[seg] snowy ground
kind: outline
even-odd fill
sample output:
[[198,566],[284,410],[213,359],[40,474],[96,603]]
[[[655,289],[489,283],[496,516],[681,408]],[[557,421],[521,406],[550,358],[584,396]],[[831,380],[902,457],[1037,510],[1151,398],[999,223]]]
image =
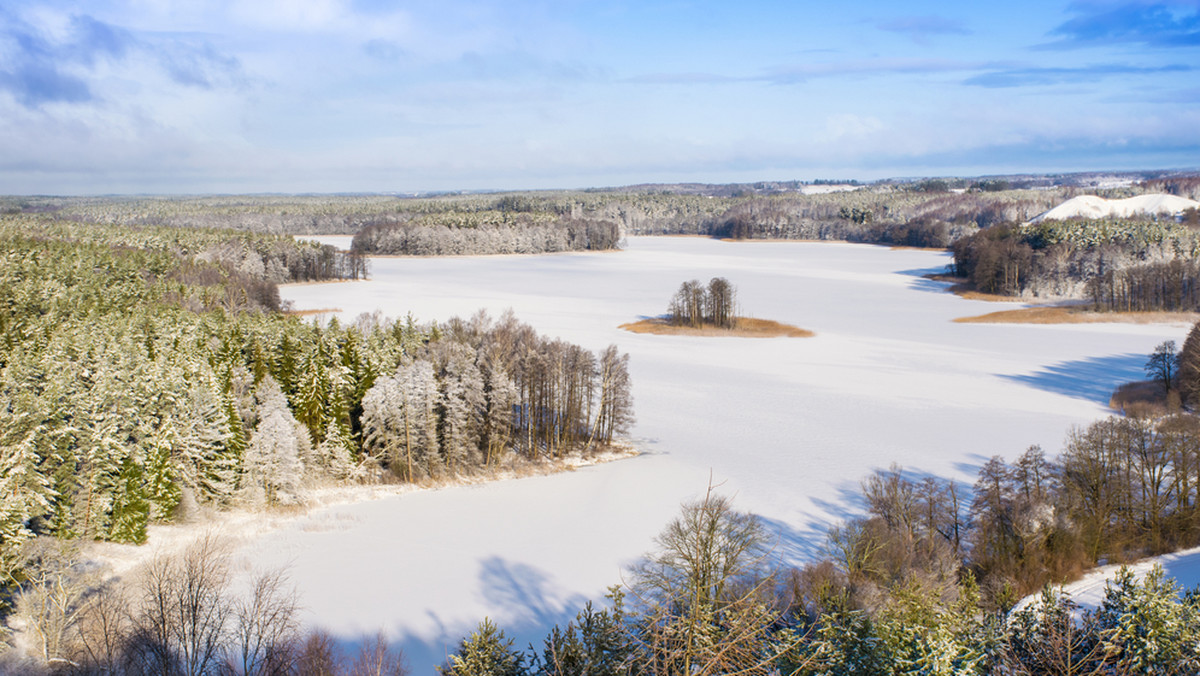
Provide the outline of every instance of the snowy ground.
[[[1164,555],[1148,558],[1126,566],[1134,575],[1136,579],[1141,580],[1157,565],[1162,566],[1166,577],[1175,579],[1181,586],[1180,592],[1184,592],[1200,584],[1200,547]],[[1096,568],[1078,580],[1059,588],[1084,610],[1094,610],[1103,602],[1108,586],[1122,566],[1114,564]],[[1041,600],[1040,592],[1024,598],[1013,609],[1013,613]]]
[[1044,220],[1063,220],[1075,218],[1085,218],[1096,219],[1113,217],[1118,218],[1129,218],[1140,215],[1178,215],[1186,210],[1200,207],[1200,202],[1177,196],[1159,193],[1140,195],[1124,199],[1115,199],[1111,200],[1092,195],[1081,195],[1068,200],[1050,210],[1031,219],[1030,223],[1038,223]]
[[[248,567],[287,565],[302,594],[307,620],[350,642],[382,629],[402,643],[415,674],[427,673],[486,614],[525,645],[621,580],[622,569],[644,552],[681,503],[702,493],[712,476],[742,509],[756,512],[774,529],[781,558],[799,563],[819,552],[827,525],[860,512],[857,483],[872,470],[897,461],[911,471],[971,482],[979,465],[996,453],[1011,459],[1034,443],[1056,454],[1068,429],[1108,414],[1104,405],[1116,384],[1141,377],[1146,355],[1165,339],[1183,340],[1189,326],[1090,324],[1055,326],[950,323],[953,318],[1018,306],[962,300],[921,275],[944,270],[949,254],[836,243],[769,242],[737,243],[677,237],[631,238],[624,252],[526,256],[373,259],[370,281],[284,287],[281,293],[299,308],[340,308],[344,320],[378,308],[390,315],[442,320],[485,308],[495,315],[508,308],[541,332],[597,349],[614,342],[630,355],[638,422],[632,434],[644,455],[562,474],[421,492],[323,508],[279,524],[239,549]],[[816,338],[734,339],[637,335],[618,330],[618,324],[661,313],[682,280],[727,276],[737,288],[743,313],[812,329]]]

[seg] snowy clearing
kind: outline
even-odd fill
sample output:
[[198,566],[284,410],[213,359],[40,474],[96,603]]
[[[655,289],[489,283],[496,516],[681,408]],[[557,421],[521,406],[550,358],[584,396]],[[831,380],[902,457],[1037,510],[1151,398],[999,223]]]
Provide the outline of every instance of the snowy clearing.
[[[858,482],[873,470],[898,462],[915,475],[933,475],[973,483],[976,469],[993,454],[1013,459],[1033,443],[1056,455],[1069,428],[1108,415],[1105,405],[1116,384],[1142,378],[1146,356],[1166,338],[1182,342],[1189,326],[1112,324],[1040,325],[954,324],[953,318],[1022,305],[963,300],[921,275],[944,270],[950,254],[837,243],[773,242],[745,244],[675,237],[631,238],[624,252],[521,256],[372,259],[370,281],[284,287],[281,294],[298,309],[338,307],[343,322],[376,309],[399,318],[410,312],[421,321],[470,315],[482,307],[495,316],[509,308],[540,332],[596,349],[614,343],[630,354],[637,420],[632,437],[642,456],[555,475],[405,493],[311,510],[307,514],[220,526],[222,531],[245,537],[238,553],[247,569],[288,565],[306,608],[305,620],[350,643],[383,630],[401,643],[415,674],[430,673],[463,635],[488,615],[523,647],[622,580],[622,569],[651,547],[653,538],[684,502],[702,494],[711,476],[741,509],[758,513],[777,535],[779,558],[797,564],[819,554],[827,526],[859,512]],[[661,314],[681,281],[723,276],[736,285],[741,313],[803,326],[818,335],[802,340],[639,335],[621,331],[619,324]]]

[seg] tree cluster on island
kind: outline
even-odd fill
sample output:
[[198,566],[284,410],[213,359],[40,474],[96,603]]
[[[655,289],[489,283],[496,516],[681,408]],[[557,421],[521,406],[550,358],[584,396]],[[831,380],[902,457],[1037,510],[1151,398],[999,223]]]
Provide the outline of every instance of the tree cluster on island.
[[724,277],[713,277],[706,286],[697,280],[683,282],[670,302],[667,318],[669,323],[674,326],[697,328],[708,326],[717,328],[732,329],[736,324],[736,288]]

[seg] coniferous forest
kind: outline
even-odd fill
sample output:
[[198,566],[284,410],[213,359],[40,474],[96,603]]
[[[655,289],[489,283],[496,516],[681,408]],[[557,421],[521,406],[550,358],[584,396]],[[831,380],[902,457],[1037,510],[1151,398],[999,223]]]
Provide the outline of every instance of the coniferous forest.
[[0,266],[0,487],[0,570],[6,590],[22,581],[21,546],[36,535],[143,543],[148,523],[194,518],[205,510],[298,502],[307,486],[323,482],[439,479],[498,467],[520,457],[532,461],[605,448],[633,419],[626,357],[611,347],[597,354],[565,342],[543,338],[510,315],[494,320],[482,315],[435,325],[365,316],[351,324],[318,325],[281,312],[276,282],[362,277],[366,260],[291,237],[228,231],[97,225],[9,215],[0,220],[3,262]]

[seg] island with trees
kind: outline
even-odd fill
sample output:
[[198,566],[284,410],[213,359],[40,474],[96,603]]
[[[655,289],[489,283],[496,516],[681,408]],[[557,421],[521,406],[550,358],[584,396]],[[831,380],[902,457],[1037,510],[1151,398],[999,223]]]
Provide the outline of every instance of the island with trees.
[[697,280],[691,280],[683,283],[671,300],[668,312],[665,316],[646,318],[635,322],[623,324],[620,328],[636,333],[666,335],[760,337],[810,337],[815,335],[812,331],[770,320],[739,316],[737,312],[736,288],[724,277],[713,277],[706,286]]

